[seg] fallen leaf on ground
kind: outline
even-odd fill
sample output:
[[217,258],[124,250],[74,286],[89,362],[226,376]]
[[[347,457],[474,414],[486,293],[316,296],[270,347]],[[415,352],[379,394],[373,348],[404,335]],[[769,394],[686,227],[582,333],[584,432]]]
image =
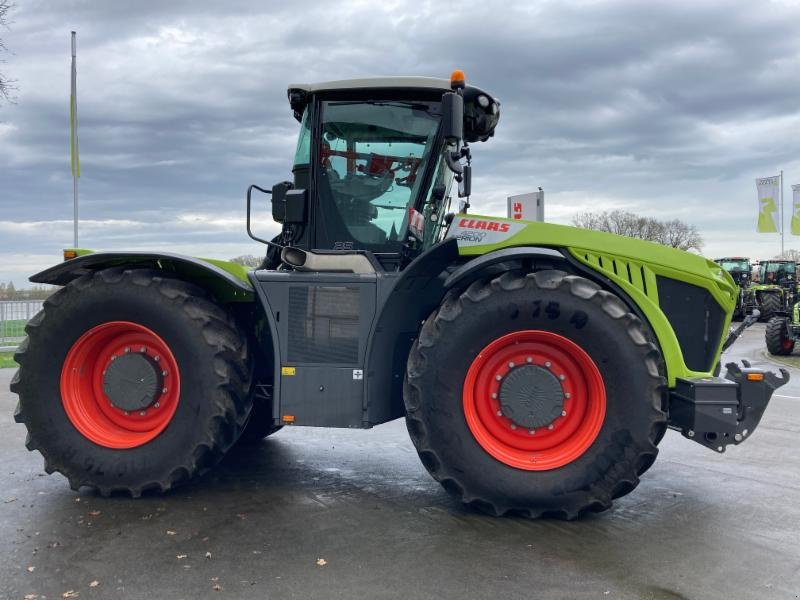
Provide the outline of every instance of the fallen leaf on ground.
[[216,582],[219,580],[219,577],[213,577],[209,579],[211,580],[209,581]]
[[94,511],[90,511],[88,514],[92,516],[99,516],[101,513],[101,511],[97,510],[92,510]]
[[327,562],[324,558],[318,558],[316,561],[316,565],[319,566],[324,566],[328,563]]
[[90,581],[89,587],[92,588],[96,587],[99,585],[99,581],[95,580],[94,579],[91,583]]
[[27,569],[28,572],[34,572],[35,568],[35,566],[28,566]]
[[205,558],[207,559],[211,559],[212,555],[211,552],[207,551],[205,554]]
[[39,596],[36,594],[27,594],[24,596],[24,600],[38,600]]
[[4,503],[8,504],[9,503],[15,502],[17,499],[16,497],[12,497],[5,500]]
[[172,536],[176,535],[176,532],[171,530],[167,530],[166,533],[168,535]]
[[72,590],[68,590],[70,591],[67,591],[62,594],[62,598],[75,598],[79,596],[79,592],[76,592]]
[[187,558],[188,555],[186,554],[178,554],[177,556],[176,554],[176,559],[181,560]]
[[222,591],[225,589],[219,584],[214,584],[211,588],[215,591]]

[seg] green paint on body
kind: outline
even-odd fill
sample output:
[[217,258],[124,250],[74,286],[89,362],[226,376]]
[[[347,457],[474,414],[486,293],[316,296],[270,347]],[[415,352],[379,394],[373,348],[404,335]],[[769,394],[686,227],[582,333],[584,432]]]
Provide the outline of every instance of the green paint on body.
[[[669,385],[674,386],[676,377],[708,376],[710,372],[693,371],[686,366],[676,335],[666,316],[659,307],[656,276],[664,276],[706,289],[726,313],[723,332],[728,332],[738,293],[737,288],[730,275],[714,262],[699,256],[655,243],[602,232],[546,223],[520,221],[475,215],[458,215],[453,222],[458,223],[460,219],[483,219],[501,223],[505,222],[525,225],[519,232],[496,244],[462,246],[458,252],[464,256],[476,256],[504,248],[519,246],[534,246],[566,249],[577,260],[611,280],[630,296],[648,321],[656,336],[665,360]],[[717,354],[718,361],[724,339],[720,339]]]

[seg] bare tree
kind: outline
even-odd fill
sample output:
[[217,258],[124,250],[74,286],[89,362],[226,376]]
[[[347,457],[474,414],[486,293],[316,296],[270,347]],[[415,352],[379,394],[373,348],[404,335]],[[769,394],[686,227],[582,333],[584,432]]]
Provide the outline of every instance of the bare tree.
[[800,262],[800,250],[794,249],[787,249],[781,254],[775,256],[776,259],[791,260],[795,262]]
[[263,261],[263,258],[260,258],[253,255],[243,255],[230,259],[230,261],[248,267],[257,267],[261,265]]
[[573,224],[578,227],[608,232],[629,237],[651,241],[683,250],[695,249],[700,251],[704,243],[695,226],[676,219],[664,221],[617,209],[612,211],[586,212],[578,213],[572,220]]
[[[0,72],[0,99],[4,99],[7,101],[13,101],[13,97],[12,93],[16,90],[15,81],[7,78],[3,72]],[[9,22],[9,15],[15,4],[9,0],[0,0],[0,29],[8,29]],[[0,55],[9,51],[4,42],[1,36],[0,37]],[[0,57],[0,64],[4,64],[6,61]]]

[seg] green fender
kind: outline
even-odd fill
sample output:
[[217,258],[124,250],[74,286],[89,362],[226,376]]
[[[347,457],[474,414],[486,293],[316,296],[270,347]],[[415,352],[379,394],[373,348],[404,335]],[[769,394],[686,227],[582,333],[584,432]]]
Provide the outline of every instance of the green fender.
[[197,258],[166,252],[108,252],[96,253],[83,249],[75,249],[77,257],[65,261],[38,273],[29,278],[30,282],[57,285],[64,285],[89,271],[122,266],[127,267],[152,268],[175,274],[210,291],[222,302],[252,302],[255,298],[252,286],[247,276],[249,271],[246,267],[227,261]]

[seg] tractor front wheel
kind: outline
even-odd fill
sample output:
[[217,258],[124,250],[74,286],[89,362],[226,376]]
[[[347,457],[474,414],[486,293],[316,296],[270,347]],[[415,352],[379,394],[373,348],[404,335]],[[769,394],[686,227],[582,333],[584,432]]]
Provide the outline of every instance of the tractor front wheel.
[[426,321],[409,356],[404,389],[408,429],[425,467],[446,489],[466,503],[493,514],[520,513],[534,517],[549,515],[572,519],[587,511],[601,511],[610,508],[613,499],[633,490],[658,453],[656,445],[666,429],[664,365],[651,331],[618,297],[586,279],[557,271],[542,271],[527,275],[508,272],[493,280],[475,282],[461,294],[451,294]]
[[215,464],[237,439],[248,418],[251,369],[246,338],[232,317],[199,288],[149,269],[105,269],[74,280],[45,301],[44,309],[26,325],[28,337],[14,357],[21,366],[10,387],[20,396],[15,418],[28,428],[27,448],[42,452],[47,472],[59,471],[68,478],[72,489],[90,485],[104,495],[118,491],[137,496],[150,488],[161,492]]
[[777,312],[781,310],[781,300],[778,294],[774,293],[769,293],[762,295],[760,306],[760,320],[766,322],[770,320],[775,314]]
[[767,349],[770,354],[779,356],[784,355],[790,355],[794,349],[795,341],[789,334],[788,327],[788,319],[779,317],[773,317],[768,322],[765,329],[765,340]]

